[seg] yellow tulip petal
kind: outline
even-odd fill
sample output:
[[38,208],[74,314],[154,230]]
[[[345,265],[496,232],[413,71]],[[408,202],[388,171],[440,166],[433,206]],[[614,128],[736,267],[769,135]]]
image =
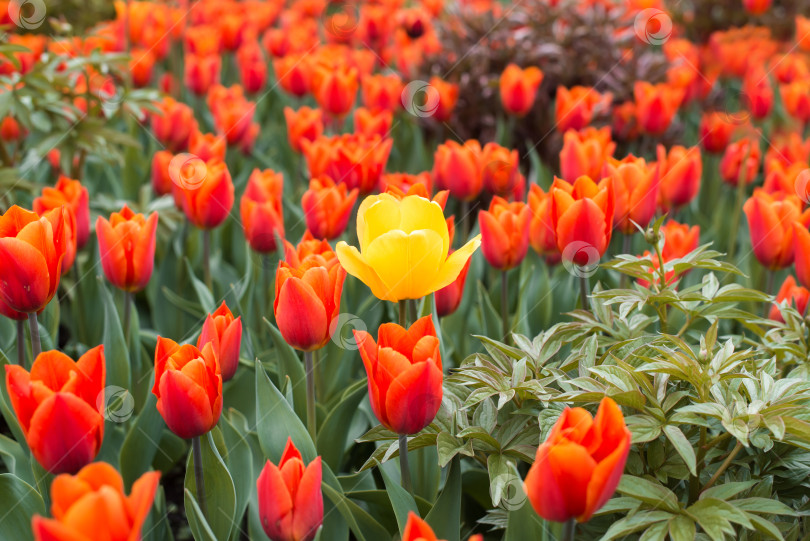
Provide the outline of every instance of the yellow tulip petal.
[[419,230],[430,230],[439,234],[443,242],[443,256],[446,256],[449,249],[449,236],[447,223],[440,205],[423,197],[414,195],[403,198],[400,206],[401,222],[398,228],[408,233]]
[[375,271],[366,261],[361,253],[354,247],[349,245],[344,241],[340,241],[336,248],[336,254],[341,265],[345,269],[347,273],[357,278],[369,287],[374,295],[381,300],[387,300],[396,301],[397,299],[391,297],[387,289]]
[[391,296],[398,300],[419,298],[431,292],[430,286],[434,281],[443,258],[443,244],[441,236],[434,231],[420,230],[407,234],[400,230],[393,230],[375,239],[369,246],[364,258],[375,271],[390,292]]
[[467,261],[478,248],[481,243],[481,235],[479,234],[462,247],[451,254],[440,268],[438,274],[435,276],[431,291],[435,291],[444,287],[450,284],[457,278]]
[[362,200],[358,208],[357,215],[357,233],[359,242],[362,247],[367,236],[367,223],[365,217],[367,210],[375,203],[381,200],[392,200],[396,201],[396,198],[384,192],[383,194],[371,195]]
[[[363,214],[364,228],[363,239],[358,238],[360,246],[360,252],[365,253],[371,243],[380,236],[392,230],[398,229],[401,221],[400,201],[389,194],[380,194],[372,204],[365,209]],[[388,197],[381,197],[384,195]]]

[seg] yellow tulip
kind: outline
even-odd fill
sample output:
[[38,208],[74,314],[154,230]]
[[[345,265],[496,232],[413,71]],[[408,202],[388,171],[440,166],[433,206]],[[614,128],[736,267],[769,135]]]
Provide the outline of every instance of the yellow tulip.
[[415,299],[423,297],[452,283],[460,273],[465,264],[480,244],[480,234],[448,257],[449,245],[448,228],[440,205],[420,196],[412,195],[399,199],[387,193],[367,197],[359,206],[357,218],[357,234],[361,250],[344,242],[337,243],[338,260],[347,272],[364,282],[379,299],[396,302],[403,299]]

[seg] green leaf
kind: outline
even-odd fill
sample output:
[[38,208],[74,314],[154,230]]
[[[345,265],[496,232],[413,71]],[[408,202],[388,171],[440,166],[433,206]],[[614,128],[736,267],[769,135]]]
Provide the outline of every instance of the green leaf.
[[188,257],[184,258],[187,271],[191,280],[193,286],[203,310],[207,313],[211,313],[216,310],[216,303],[212,294],[204,283],[196,277]]
[[31,526],[31,517],[35,514],[45,516],[45,505],[41,497],[33,487],[14,475],[9,473],[0,474],[0,523],[2,527],[2,538],[7,539],[20,540],[33,539],[33,534]]
[[329,499],[343,516],[351,529],[359,541],[374,541],[382,539],[389,539],[392,535],[367,512],[362,508],[347,498],[340,492],[325,482],[322,486],[324,496]]
[[408,518],[409,513],[412,512],[419,516],[418,507],[413,497],[406,490],[393,480],[386,474],[385,469],[380,467],[378,470],[383,478],[387,493],[396,517],[400,533],[403,534]]
[[301,454],[305,463],[311,462],[317,455],[316,449],[306,429],[282,394],[271,382],[261,364],[255,364],[256,375],[256,429],[258,434],[260,446],[265,456],[278,465],[287,441],[290,437]]
[[193,536],[196,541],[218,541],[216,536],[207,522],[192,492],[186,488],[184,491],[185,509],[190,528]]
[[264,321],[269,328],[271,337],[275,348],[276,358],[278,365],[278,388],[283,388],[285,376],[290,378],[295,413],[302,419],[306,419],[306,375],[304,369],[303,364],[295,350],[285,341],[277,327],[265,318]]
[[[700,499],[709,497],[724,500],[729,500],[741,492],[749,489],[758,483],[755,481],[742,481],[740,482],[728,482],[721,485],[708,488],[700,494]],[[740,501],[745,501],[743,500],[732,502],[735,506]],[[774,501],[772,500],[768,500],[761,498],[766,501]]]
[[365,381],[358,381],[345,392],[340,402],[333,408],[324,421],[317,435],[317,447],[321,457],[333,470],[338,471],[347,446],[348,432],[347,427],[349,427],[360,403],[367,394],[367,385]]
[[105,320],[103,336],[104,351],[106,364],[106,384],[109,386],[113,385],[130,390],[130,364],[129,355],[118,314],[111,295],[106,285],[102,283],[99,288],[105,316]]
[[784,539],[779,529],[771,522],[751,513],[746,513],[749,519],[756,530],[777,540],[781,541]]
[[667,438],[672,444],[677,452],[681,456],[692,475],[697,475],[696,468],[696,456],[692,445],[680,429],[673,425],[664,425],[663,431]]
[[537,514],[529,502],[525,499],[524,503],[509,509],[507,517],[507,525],[505,535],[503,541],[539,541],[547,539],[548,523]]
[[669,532],[672,541],[694,541],[696,532],[696,526],[694,521],[685,515],[679,515],[670,521],[669,526]]
[[[236,499],[235,512],[232,520],[237,527],[241,524],[242,518],[249,501],[251,492],[255,487],[256,479],[253,473],[253,460],[250,445],[226,416],[222,416],[219,423],[226,445],[227,453],[223,458],[233,479]],[[237,534],[238,530],[232,533]]]
[[161,438],[161,433],[165,427],[165,423],[156,408],[157,398],[154,394],[150,392],[140,413],[128,432],[120,450],[119,461],[120,470],[126,487],[131,487],[132,483],[144,473],[149,470],[159,446]]
[[[226,466],[215,445],[212,432],[200,437],[204,489],[207,511],[205,518],[216,539],[227,540],[234,525],[234,515],[236,507],[236,494],[233,480]],[[197,495],[193,453],[189,453],[189,459],[186,465],[186,473],[184,485],[187,492]],[[189,502],[186,500],[186,509],[188,514]]]
[[652,482],[644,478],[631,476],[624,474],[618,486],[617,491],[624,495],[633,497],[646,503],[656,508],[662,508],[675,513],[680,512],[680,507],[676,495],[670,490],[658,483]]
[[750,513],[779,515],[796,516],[797,512],[785,504],[775,499],[756,497],[752,497],[734,500],[729,503],[739,509]]
[[448,541],[460,541],[461,507],[461,477],[459,459],[457,458],[451,461],[444,487],[432,509],[425,518],[426,522],[431,526],[438,538]]
[[654,510],[648,511],[641,511],[635,514],[621,519],[611,524],[607,531],[603,536],[600,541],[608,541],[619,538],[622,538],[630,534],[660,522],[669,520],[672,516],[669,512]]

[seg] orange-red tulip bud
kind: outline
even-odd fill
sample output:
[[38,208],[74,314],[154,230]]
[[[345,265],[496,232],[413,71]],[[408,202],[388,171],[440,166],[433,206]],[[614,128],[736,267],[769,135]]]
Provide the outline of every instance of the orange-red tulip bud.
[[109,221],[100,215],[96,223],[96,229],[102,266],[106,277],[114,286],[125,291],[138,292],[145,288],[153,271],[158,214],[154,212],[146,219],[143,214],[136,214],[125,205],[120,212],[112,212]]
[[193,111],[188,105],[178,102],[171,97],[167,97],[157,104],[159,112],[151,114],[151,130],[154,135],[168,150],[176,153],[187,148],[191,133],[196,130],[197,126]]
[[465,201],[471,201],[479,196],[483,188],[483,169],[481,165],[481,159],[482,149],[477,140],[468,140],[462,145],[453,140],[449,140],[443,144],[439,145],[434,156],[433,179],[439,189],[448,189],[453,197]]
[[33,204],[33,211],[40,215],[48,211],[65,205],[75,217],[76,225],[75,233],[77,248],[81,249],[87,242],[89,235],[89,223],[90,219],[88,191],[80,181],[71,179],[61,174],[54,188],[48,187],[43,188],[41,196],[34,199]]
[[759,169],[762,156],[758,139],[752,138],[745,138],[731,144],[727,147],[720,164],[720,171],[722,179],[727,183],[735,186],[741,182],[748,184],[752,183],[756,178]]
[[[458,308],[462,299],[467,276],[469,270],[470,260],[468,260],[457,278],[450,284],[434,292],[436,305],[437,315],[443,317],[454,313]],[[452,233],[450,237],[452,242]]]
[[614,225],[625,234],[631,234],[637,231],[636,224],[643,228],[647,226],[655,214],[658,195],[659,183],[658,166],[648,166],[643,158],[636,158],[631,155],[621,161],[610,159],[606,167],[606,171],[613,180],[615,202],[614,213]]
[[312,76],[312,89],[316,100],[321,108],[330,115],[334,117],[342,117],[350,111],[354,104],[358,89],[358,71],[353,67],[342,64],[335,68],[317,65]]
[[404,87],[402,80],[398,75],[394,74],[388,75],[377,74],[363,77],[361,83],[362,100],[365,107],[373,111],[387,110],[395,113],[402,105],[402,95]]
[[642,132],[652,135],[660,135],[668,129],[683,100],[684,93],[682,89],[666,84],[653,85],[645,81],[636,81],[634,89],[637,119]]
[[518,116],[525,116],[533,106],[536,98],[537,91],[543,79],[543,72],[535,67],[521,68],[515,64],[509,64],[500,76],[499,85],[501,103],[508,113]]
[[688,149],[678,145],[674,146],[667,153],[663,145],[657,147],[658,159],[657,165],[658,169],[657,174],[660,178],[658,200],[659,206],[666,212],[673,208],[677,209],[691,202],[699,193],[702,174],[702,158],[698,147],[692,147]]
[[309,188],[302,197],[302,205],[308,230],[317,238],[331,240],[340,236],[346,228],[359,192],[356,188],[350,191],[344,183],[336,183],[330,178],[326,176],[322,176],[311,179]]
[[730,120],[729,115],[717,112],[710,112],[704,114],[700,121],[699,134],[701,145],[707,152],[714,153],[722,153],[726,148],[730,142],[735,127],[735,123]]
[[478,217],[482,238],[482,251],[489,264],[500,270],[508,270],[520,264],[527,253],[529,242],[529,228],[531,217],[531,211],[525,203],[519,201],[511,203],[495,195],[492,201],[488,211],[479,211]]
[[285,233],[283,218],[283,175],[269,169],[261,171],[255,168],[248,180],[247,187],[240,201],[240,210],[245,236],[252,249],[260,253],[267,253],[274,252],[277,248],[276,235],[283,238]]
[[563,259],[581,266],[592,265],[605,253],[609,245],[612,234],[615,199],[612,180],[607,178],[598,183],[583,175],[572,184],[556,178],[551,188],[552,200],[551,215],[557,241],[557,245]]
[[779,306],[783,302],[788,305],[792,305],[800,314],[804,315],[810,298],[810,290],[797,284],[795,278],[790,274],[784,281],[777,294],[775,304],[771,306],[768,316],[772,320],[784,322]]
[[358,107],[354,111],[353,119],[355,132],[363,134],[369,137],[377,136],[384,138],[388,136],[393,122],[393,113],[388,110],[380,110],[376,112],[362,107]]
[[510,150],[491,141],[484,146],[480,159],[482,170],[483,185],[491,193],[508,199],[523,200],[525,191],[525,178],[519,170],[519,156],[517,150]]
[[230,380],[235,374],[239,361],[239,356],[241,344],[242,330],[241,316],[235,318],[223,300],[221,305],[212,313],[208,314],[203,324],[197,343],[198,349],[202,349],[207,343],[211,343],[215,354],[219,361],[223,382]]
[[557,93],[555,111],[557,128],[562,134],[570,129],[579,130],[583,129],[589,125],[594,116],[609,110],[612,100],[612,93],[601,94],[591,87],[576,86],[569,89],[563,86],[558,86]]
[[531,184],[528,196],[528,205],[532,213],[529,232],[531,246],[539,255],[544,257],[549,264],[559,263],[561,255],[557,247],[556,235],[551,216],[552,196],[550,190],[547,194],[538,184]]
[[302,152],[302,141],[306,140],[310,142],[314,141],[322,135],[324,128],[322,111],[319,109],[314,109],[305,106],[296,111],[289,107],[284,107],[284,112],[286,123],[288,140],[292,149],[296,152]]
[[756,189],[752,197],[747,200],[743,207],[747,218],[751,237],[752,249],[759,262],[766,267],[773,270],[784,268],[792,264],[794,259],[793,222],[799,222],[806,226],[810,225],[810,208],[802,214],[802,201],[794,194],[769,194],[763,190]]
[[226,138],[221,135],[212,133],[203,133],[196,129],[192,131],[189,141],[188,148],[189,153],[198,158],[204,162],[213,161],[225,161],[227,147],[226,142]]
[[192,177],[187,177],[180,171],[172,173],[172,177],[175,181],[173,187],[175,197],[186,216],[195,226],[201,229],[212,229],[223,223],[229,214],[234,202],[234,188],[231,176],[224,162],[210,161],[202,165],[204,174],[195,171]]
[[581,131],[569,130],[563,135],[563,147],[560,153],[560,166],[562,177],[567,180],[576,179],[583,175],[594,179],[601,178],[602,171],[608,157],[612,156],[616,145],[611,139],[610,128],[606,127],[599,129],[588,127]]

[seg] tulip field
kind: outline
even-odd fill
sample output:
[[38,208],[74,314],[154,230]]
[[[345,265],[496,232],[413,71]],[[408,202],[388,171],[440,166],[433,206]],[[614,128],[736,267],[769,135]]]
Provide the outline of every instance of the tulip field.
[[0,541],[693,541],[810,541],[810,38],[810,0],[0,0],[0,376]]

